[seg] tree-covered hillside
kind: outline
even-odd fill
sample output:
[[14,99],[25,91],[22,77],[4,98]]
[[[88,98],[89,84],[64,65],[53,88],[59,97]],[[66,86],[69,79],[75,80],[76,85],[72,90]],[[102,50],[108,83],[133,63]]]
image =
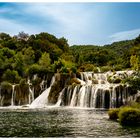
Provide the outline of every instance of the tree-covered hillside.
[[70,47],[71,53],[74,57],[75,55],[75,61],[78,65],[80,67],[84,67],[85,71],[93,67],[99,67],[103,70],[102,71],[110,70],[114,70],[131,69],[132,67],[135,69],[133,66],[135,64],[131,61],[133,57],[136,57],[138,61],[135,63],[138,63],[137,66],[139,69],[139,64],[140,58],[139,60],[140,54],[140,36],[133,40],[129,40],[117,42],[115,42],[111,44],[102,46],[86,45],[81,45],[77,46],[75,45]]
[[97,71],[99,66],[100,69],[101,67],[101,71],[116,70],[129,69],[133,69],[137,70],[140,66],[140,36],[133,40],[122,41],[113,43],[109,45],[102,46],[86,45],[76,45],[69,47],[66,39],[62,37],[63,38],[57,38],[50,34],[46,33],[42,33],[34,35],[29,35],[21,31],[18,35],[12,36],[8,34],[4,33],[0,33],[0,82],[5,81],[12,83],[18,83],[21,79],[33,76],[34,74],[38,74],[42,76],[48,72],[53,72],[53,73],[58,71],[64,73],[74,72],[79,71]]
[[63,54],[64,53],[69,51],[69,46],[66,39],[65,38],[61,38],[59,39],[54,36],[47,33],[42,33],[34,35],[29,35],[23,32],[22,32],[17,35],[12,37],[9,35],[5,33],[1,33],[0,36],[0,76],[1,74],[0,81],[1,81],[5,80],[11,82],[19,82],[20,79],[37,73],[44,74],[49,71],[50,72],[55,72],[55,69],[60,66],[59,65],[58,61]]

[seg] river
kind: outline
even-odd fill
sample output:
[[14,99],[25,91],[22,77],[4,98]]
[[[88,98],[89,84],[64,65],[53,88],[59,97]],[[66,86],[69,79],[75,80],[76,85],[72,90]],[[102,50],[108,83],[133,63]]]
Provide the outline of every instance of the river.
[[41,109],[27,109],[17,108],[19,109],[13,108],[15,109],[7,108],[1,108],[0,111],[0,137],[32,137],[30,138],[37,137],[60,137],[64,138],[71,137],[77,137],[81,138],[83,137],[87,138],[112,137],[112,138],[117,137],[117,138],[122,137],[140,137],[140,127],[123,127],[117,122],[112,121],[108,119],[107,111],[103,110],[93,109],[72,108],[68,107],[47,107],[49,108]]

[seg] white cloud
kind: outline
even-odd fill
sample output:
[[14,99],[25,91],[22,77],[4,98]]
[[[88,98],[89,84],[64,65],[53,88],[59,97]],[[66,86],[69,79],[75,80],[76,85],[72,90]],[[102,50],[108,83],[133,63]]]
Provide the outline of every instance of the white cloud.
[[91,25],[92,18],[94,14],[90,11],[81,5],[80,6],[75,4],[74,5],[70,4],[71,5],[67,4],[67,5],[62,3],[52,4],[47,3],[45,4],[31,4],[26,6],[24,11],[29,14],[36,14],[36,16],[42,17],[44,21],[46,18],[46,23],[48,19],[51,22],[48,28],[48,32],[49,31],[53,34],[58,36],[59,37],[63,36],[67,38],[68,38],[70,44],[81,42],[81,40],[87,39],[87,35],[89,39],[89,37],[92,31],[91,28],[93,28],[92,23]]
[[116,33],[108,37],[112,40],[109,42],[113,43],[112,42],[122,41],[120,40],[126,40],[133,39],[139,35],[140,33],[140,29],[136,29],[132,30],[119,32]]
[[[0,31],[9,32],[7,33],[13,34],[17,33],[16,34],[20,31],[24,31],[28,33],[34,33],[43,32],[48,32],[57,36],[57,37],[61,37],[63,36],[68,39],[70,44],[81,42],[87,38],[91,33],[91,21],[94,14],[87,9],[85,11],[85,6],[77,4],[72,4],[58,3],[54,4],[50,3],[28,3],[23,5],[20,9],[17,5],[17,8],[13,9],[12,7],[5,7],[2,9],[0,9],[0,14],[10,15],[8,14],[13,15],[12,21],[9,17],[5,16],[0,18]],[[15,17],[13,16],[17,14],[18,14],[21,13],[25,16]],[[29,22],[25,22],[25,21],[21,19],[23,18],[27,21],[28,20]],[[34,17],[34,21],[37,21],[32,23],[31,22]],[[40,23],[37,22],[39,21]]]

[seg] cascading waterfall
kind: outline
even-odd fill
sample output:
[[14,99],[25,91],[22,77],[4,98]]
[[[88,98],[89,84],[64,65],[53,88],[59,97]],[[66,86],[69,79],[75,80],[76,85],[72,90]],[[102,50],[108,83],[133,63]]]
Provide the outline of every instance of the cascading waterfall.
[[55,76],[53,76],[51,82],[50,87],[48,88],[40,95],[30,104],[30,108],[43,108],[47,106],[48,104],[48,98],[51,88],[52,84],[53,85],[55,81]]
[[[134,100],[135,96],[134,98],[135,95],[131,95],[129,90],[129,86],[119,84],[115,83],[109,83],[107,79],[108,75],[112,73],[111,72],[103,73],[84,72],[83,72],[81,72],[81,78],[80,80],[77,78],[81,83],[80,85],[71,85],[67,87],[65,87],[65,91],[64,89],[62,93],[61,91],[59,98],[58,97],[59,104],[57,101],[57,105],[60,105],[75,107],[82,107],[101,108],[115,108],[125,104],[129,101]],[[118,72],[117,75],[122,76],[122,73],[124,72]],[[128,76],[132,74],[132,72],[128,72]],[[97,81],[96,82],[96,83],[93,82]]]
[[31,103],[30,108],[45,108],[43,107],[47,106],[49,93],[51,88],[50,86],[49,88],[48,88],[38,97]]
[[[115,75],[113,72],[100,73],[88,72],[81,72],[80,74],[80,78],[76,78],[78,82],[77,83],[79,84],[66,85],[62,87],[64,87],[59,94],[57,93],[57,101],[55,105],[56,106],[63,106],[93,108],[114,108],[119,107],[126,104],[130,101],[132,101],[137,98],[137,94],[131,92],[131,88],[127,85],[122,85],[119,83],[111,83],[108,79],[112,74],[116,79],[116,77],[120,77],[122,78],[126,76],[131,76],[133,73],[133,71],[117,71]],[[51,98],[48,99],[48,97],[54,97],[50,93],[53,84],[54,84],[55,80],[60,80],[56,75],[52,77],[51,82],[46,81],[43,79],[39,86],[40,86],[40,91],[44,91],[36,98],[36,96],[35,87],[31,84],[29,78],[27,83],[29,84],[29,90],[23,94],[21,94],[19,87],[16,85],[12,85],[11,93],[9,93],[9,101],[6,97],[5,94],[1,93],[2,90],[0,85],[0,106],[6,105],[5,104],[6,100],[11,106],[20,105],[30,104],[29,108],[43,108],[49,105]],[[50,87],[47,87],[46,84],[47,82],[49,83]],[[34,79],[37,77],[35,74]],[[29,92],[29,94],[26,93]]]

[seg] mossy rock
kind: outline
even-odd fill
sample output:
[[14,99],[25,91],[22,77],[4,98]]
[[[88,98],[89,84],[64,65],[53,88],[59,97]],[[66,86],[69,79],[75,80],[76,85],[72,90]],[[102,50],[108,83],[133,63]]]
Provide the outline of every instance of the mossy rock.
[[81,73],[79,72],[77,72],[76,75],[77,78],[81,79]]
[[15,86],[15,90],[16,94],[15,99],[15,105],[22,105],[30,103],[29,102],[29,97],[28,99],[29,95],[29,85],[27,84],[23,84],[19,85],[19,84]]
[[113,83],[118,84],[116,83],[121,83],[122,79],[118,77],[114,76],[109,76],[108,75],[107,80],[109,83]]
[[94,79],[92,80],[92,84],[98,84],[98,80]]
[[55,82],[52,86],[48,97],[50,105],[51,104],[56,104],[57,100],[58,100],[59,94],[65,86],[69,83],[70,79],[70,76],[67,74],[60,74],[58,72],[56,76],[55,74],[55,79],[56,77]]
[[69,84],[71,85],[76,84],[81,84],[81,83],[77,78],[73,78],[71,79]]
[[92,77],[90,76],[87,78],[90,80],[92,80]]
[[121,83],[122,80],[119,78],[115,78],[113,81],[113,83]]
[[50,93],[48,97],[50,105],[51,104],[55,104],[57,102],[59,95],[59,94],[63,88],[62,86],[61,88],[61,83],[62,82],[58,81],[56,82],[52,85]]
[[113,83],[113,81],[112,76],[108,76],[107,79],[107,80],[109,83]]

